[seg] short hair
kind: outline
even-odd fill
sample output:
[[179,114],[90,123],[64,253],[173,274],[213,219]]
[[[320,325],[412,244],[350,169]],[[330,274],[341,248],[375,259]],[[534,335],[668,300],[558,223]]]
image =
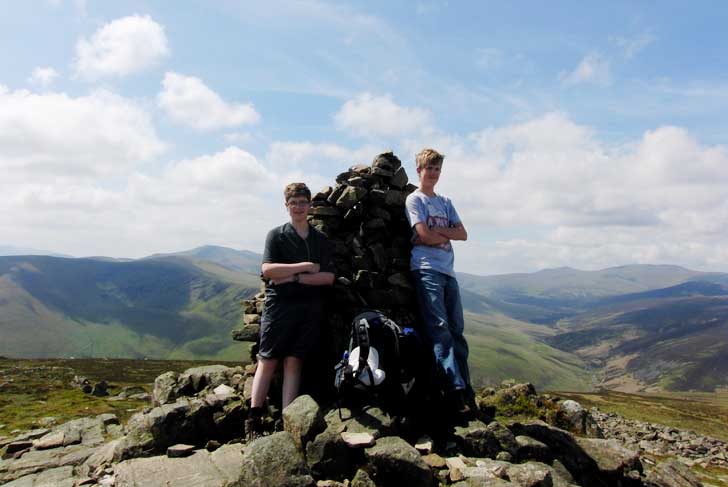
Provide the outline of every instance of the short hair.
[[429,164],[442,165],[445,156],[442,154],[431,148],[426,148],[419,152],[416,156],[416,166],[418,170],[424,168]]
[[285,201],[288,202],[288,200],[294,197],[299,196],[305,196],[307,200],[311,201],[311,193],[309,189],[305,183],[290,183],[285,187],[284,192]]

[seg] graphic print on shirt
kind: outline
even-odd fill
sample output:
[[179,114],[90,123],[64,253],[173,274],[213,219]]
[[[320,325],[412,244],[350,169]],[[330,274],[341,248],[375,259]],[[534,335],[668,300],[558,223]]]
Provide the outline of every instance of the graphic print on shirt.
[[[436,228],[448,228],[450,224],[447,213],[444,210],[440,205],[433,205],[429,200],[426,203],[428,214],[426,224],[429,229]],[[452,251],[452,246],[449,241],[444,243],[436,245],[435,247],[447,251]]]

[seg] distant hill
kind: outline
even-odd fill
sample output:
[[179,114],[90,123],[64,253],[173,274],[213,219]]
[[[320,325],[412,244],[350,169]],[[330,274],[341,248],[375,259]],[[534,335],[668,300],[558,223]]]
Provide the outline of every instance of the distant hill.
[[181,257],[189,259],[193,262],[198,263],[213,263],[232,272],[244,272],[252,274],[259,274],[262,260],[262,255],[257,253],[245,250],[239,250],[218,246],[208,245],[195,248],[190,250],[173,253],[161,254],[154,254],[146,259],[156,259],[170,257]]
[[78,356],[222,358],[241,358],[243,351],[229,339],[229,331],[239,322],[240,300],[256,292],[259,282],[255,276],[239,276],[237,281],[200,268],[184,258],[167,258],[120,262],[95,259],[69,259],[44,256],[0,257],[0,355],[16,357],[57,357]]
[[30,255],[46,255],[58,257],[63,257],[72,258],[72,256],[57,253],[45,250],[41,250],[30,248],[20,247],[5,245],[0,245],[0,256],[7,256]]
[[[602,386],[626,390],[660,389],[713,391],[716,387],[728,386],[728,286],[709,281],[691,281],[662,289],[611,297],[603,300],[590,311],[572,316],[559,322],[556,335],[547,339],[547,343],[565,351],[572,352],[589,361],[602,371]],[[714,276],[708,276],[713,280],[722,280]]]
[[594,271],[584,271],[566,267],[529,273],[480,276],[463,273],[458,273],[458,279],[462,288],[487,298],[493,307],[514,318],[541,324],[553,324],[562,318],[586,311],[606,297],[646,291],[676,285],[698,277],[709,276],[713,274],[689,270],[678,266],[664,265],[629,265]]

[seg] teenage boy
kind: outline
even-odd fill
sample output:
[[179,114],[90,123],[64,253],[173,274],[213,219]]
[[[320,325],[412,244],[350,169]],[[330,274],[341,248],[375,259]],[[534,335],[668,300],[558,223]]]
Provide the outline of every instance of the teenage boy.
[[267,235],[261,270],[265,283],[265,303],[261,321],[260,341],[257,367],[253,381],[250,414],[245,426],[249,439],[259,436],[262,428],[261,417],[271,381],[279,362],[283,361],[282,409],[289,405],[298,394],[304,360],[314,348],[319,338],[321,322],[323,318],[323,298],[320,286],[329,286],[335,281],[331,249],[326,236],[308,223],[307,215],[311,199],[310,189],[303,183],[291,183],[284,190],[285,204],[291,221],[271,230]]
[[420,187],[406,198],[406,214],[413,231],[413,244],[410,265],[414,278],[426,334],[433,348],[437,369],[446,397],[457,414],[469,414],[472,397],[468,364],[468,345],[463,335],[464,321],[459,289],[454,270],[454,254],[451,240],[467,240],[467,233],[450,199],[435,193],[435,187],[440,177],[444,156],[433,149],[427,148],[415,156]]

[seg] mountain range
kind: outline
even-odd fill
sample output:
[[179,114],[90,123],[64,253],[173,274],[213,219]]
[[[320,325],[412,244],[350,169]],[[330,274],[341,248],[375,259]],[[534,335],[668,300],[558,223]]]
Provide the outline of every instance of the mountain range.
[[[698,272],[676,266],[632,265],[592,271],[561,268],[529,273],[486,276],[459,274],[466,317],[466,332],[471,348],[470,360],[475,383],[483,385],[509,378],[532,381],[544,389],[579,390],[601,387],[623,390],[711,390],[728,385],[728,274]],[[69,258],[41,255],[0,256],[0,355],[15,357],[131,357],[241,360],[247,356],[245,345],[230,340],[230,330],[238,326],[241,316],[240,301],[259,291],[260,254],[213,246],[206,246],[182,252],[152,255],[141,259]]]

